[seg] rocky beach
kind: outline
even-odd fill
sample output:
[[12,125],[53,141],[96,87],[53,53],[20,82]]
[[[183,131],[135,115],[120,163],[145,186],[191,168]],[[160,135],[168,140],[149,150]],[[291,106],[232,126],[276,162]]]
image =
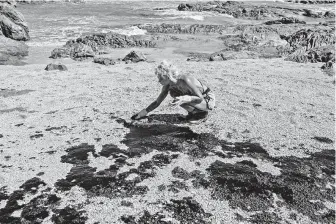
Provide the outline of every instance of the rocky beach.
[[[219,223],[335,223],[335,1],[198,1],[155,1],[149,2],[129,1],[21,1],[6,0],[0,2],[0,223],[102,223],[160,223],[165,224]],[[191,124],[178,119],[187,112],[171,106],[169,97],[143,120],[133,121],[130,117],[156,99],[161,89],[153,70],[163,60],[168,60],[176,66],[181,74],[188,74],[205,82],[216,95],[216,107],[202,124]],[[111,16],[120,16],[112,22]],[[94,17],[94,12],[101,15]]]

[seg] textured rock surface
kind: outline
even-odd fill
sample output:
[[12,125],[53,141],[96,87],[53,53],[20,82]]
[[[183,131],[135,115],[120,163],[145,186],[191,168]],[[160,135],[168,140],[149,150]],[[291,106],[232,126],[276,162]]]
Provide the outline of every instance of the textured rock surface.
[[141,47],[155,47],[157,44],[148,37],[142,36],[128,36],[110,32],[106,34],[95,34],[82,37],[72,40],[68,41],[63,47],[54,49],[51,54],[51,58],[55,58],[70,57],[76,60],[80,60],[84,58],[93,57],[98,54],[102,51],[104,52],[107,48],[118,48]]
[[103,55],[101,56],[95,56],[94,59],[94,63],[96,63],[106,65],[113,65],[119,62],[112,57],[107,55]]
[[296,18],[290,17],[285,17],[283,18],[278,20],[274,20],[265,22],[266,25],[281,24],[290,24],[295,23],[306,24],[306,22],[304,21],[302,21]]
[[66,66],[62,64],[58,63],[60,64],[55,64],[51,63],[50,65],[49,63],[45,69],[47,71],[57,70],[62,71],[66,71],[68,70]]
[[147,59],[143,53],[139,51],[132,51],[126,55],[122,60],[126,62],[126,63],[130,62],[135,63],[140,62],[148,60]]
[[25,43],[17,41],[7,38],[3,36],[0,36],[0,65],[12,64],[16,65],[20,65],[25,64],[20,60],[24,57],[28,55],[28,47]]
[[22,14],[19,12],[12,6],[8,4],[4,4],[6,5],[0,5],[0,26],[2,30],[3,35],[9,38],[16,40],[22,40],[24,41],[29,40],[29,31],[28,26]]
[[241,1],[228,1],[224,2],[216,1],[209,1],[211,2],[189,3],[183,3],[178,6],[178,10],[183,11],[211,11],[230,15],[236,18],[250,18],[254,19],[277,18],[281,18],[284,11],[297,12],[297,13],[301,11],[300,9],[289,9],[286,7],[278,7],[271,5],[263,5],[256,3],[248,3]]
[[79,3],[83,3],[87,0],[15,0],[19,3],[24,4],[35,4],[52,3],[66,2]]
[[299,62],[326,62],[330,60],[335,53],[335,29],[321,30],[302,29],[293,34],[283,38],[290,44],[291,50],[291,54],[286,58],[289,60]]
[[150,33],[168,33],[189,34],[221,34],[225,32],[228,28],[228,26],[224,25],[216,25],[198,24],[194,24],[190,25],[186,24],[173,24],[163,23],[161,24],[154,24],[136,25],[141,29],[143,29]]
[[91,47],[85,44],[81,43],[73,43],[71,44],[67,44],[64,46],[63,47],[54,49],[51,53],[50,59],[51,58],[55,59],[60,58],[67,58],[69,57],[73,59],[74,60],[84,60],[88,58],[93,58],[95,54]]

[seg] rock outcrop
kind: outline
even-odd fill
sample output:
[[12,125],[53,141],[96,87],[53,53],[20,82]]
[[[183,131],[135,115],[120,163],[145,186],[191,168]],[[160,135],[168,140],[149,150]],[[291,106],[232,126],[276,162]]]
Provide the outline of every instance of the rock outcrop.
[[334,0],[287,0],[287,2],[297,3],[308,4],[335,4],[336,1]]
[[151,40],[147,37],[143,36],[129,36],[123,35],[116,33],[111,32],[109,33],[95,34],[82,37],[72,40],[68,41],[63,47],[54,49],[51,54],[50,58],[58,58],[69,57],[75,60],[82,60],[83,58],[94,57],[94,55],[98,55],[105,52],[107,48],[117,48],[140,47],[156,47],[156,42]]
[[107,66],[112,65],[114,65],[120,61],[115,60],[113,57],[112,57],[108,55],[103,55],[101,56],[96,56],[95,55],[94,60],[93,62],[95,63],[102,64]]
[[29,34],[29,30],[24,18],[22,14],[15,9],[12,5],[8,4],[4,4],[0,5],[0,27],[4,36],[5,36],[12,39],[21,41],[25,41],[30,39]]
[[228,60],[245,59],[254,59],[259,58],[259,56],[256,52],[248,51],[222,51],[214,53],[209,57],[209,61],[223,61]]
[[306,22],[304,21],[302,21],[296,18],[290,17],[285,17],[283,18],[278,20],[274,20],[265,22],[266,25],[281,24],[290,24],[295,23],[306,24]]
[[303,15],[308,17],[317,18],[335,18],[335,13],[331,11],[321,12],[323,11],[316,11],[309,9],[303,9],[304,12]]
[[131,62],[134,63],[140,62],[142,61],[146,61],[147,59],[143,53],[138,51],[131,51],[130,53],[125,56],[126,57],[121,60],[124,61],[127,63]]
[[291,48],[291,54],[285,59],[288,60],[302,63],[311,62],[313,63],[318,62],[325,62],[321,69],[325,70],[328,74],[334,74],[335,52],[335,29],[321,29],[315,30],[307,29],[303,29],[289,36],[283,37],[289,44]]
[[55,59],[58,58],[67,58],[69,57],[75,60],[84,60],[88,58],[93,58],[95,54],[91,47],[82,43],[74,43],[70,45],[66,45],[60,48],[57,48],[52,51],[50,59],[51,58]]
[[22,65],[25,63],[20,60],[24,57],[28,55],[28,47],[25,43],[18,41],[13,40],[0,35],[0,65]]
[[0,6],[3,5],[9,5],[15,7],[16,5],[16,0],[1,0],[0,2]]
[[257,4],[255,3],[249,3],[241,1],[228,1],[224,2],[216,1],[209,1],[211,2],[188,4],[190,3],[183,3],[178,6],[178,11],[211,11],[230,15],[236,18],[250,18],[254,19],[273,18],[279,18],[283,17],[283,12],[297,13],[301,11],[300,9],[292,9],[277,7],[277,6]]
[[335,29],[318,29],[314,30],[308,29],[302,29],[289,36],[281,37],[288,42],[291,48],[291,53],[286,60],[289,60],[299,62],[326,62],[331,59],[329,55],[334,54],[335,50]]
[[293,51],[297,50],[298,49],[303,48],[307,50],[317,47],[330,45],[334,45],[335,43],[335,30],[333,29],[314,29],[316,30],[308,29],[302,29],[290,35],[281,37],[284,39],[288,42],[293,49]]
[[87,0],[15,0],[19,3],[28,4],[36,4],[51,3],[64,2],[79,3],[83,3]]
[[159,33],[190,34],[223,34],[228,28],[228,26],[224,25],[218,25],[196,24],[171,24],[164,23],[160,24],[152,24],[138,25],[137,24],[138,28],[145,30],[149,33]]

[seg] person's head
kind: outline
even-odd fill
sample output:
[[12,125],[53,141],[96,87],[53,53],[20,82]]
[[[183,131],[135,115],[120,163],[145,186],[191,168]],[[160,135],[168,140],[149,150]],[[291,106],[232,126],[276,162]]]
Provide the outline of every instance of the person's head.
[[155,70],[155,74],[158,76],[159,82],[163,85],[169,84],[171,82],[176,82],[176,80],[178,77],[178,72],[175,66],[174,66],[166,61],[162,61]]

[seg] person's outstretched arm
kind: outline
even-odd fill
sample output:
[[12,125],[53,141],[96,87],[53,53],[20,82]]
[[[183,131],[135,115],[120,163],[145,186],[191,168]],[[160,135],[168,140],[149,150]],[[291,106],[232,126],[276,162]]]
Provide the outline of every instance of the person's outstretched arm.
[[131,119],[136,120],[140,119],[144,117],[150,112],[157,108],[167,96],[169,91],[169,86],[167,85],[168,86],[163,86],[160,94],[156,100],[151,103],[148,107],[142,110],[138,113],[132,116]]

